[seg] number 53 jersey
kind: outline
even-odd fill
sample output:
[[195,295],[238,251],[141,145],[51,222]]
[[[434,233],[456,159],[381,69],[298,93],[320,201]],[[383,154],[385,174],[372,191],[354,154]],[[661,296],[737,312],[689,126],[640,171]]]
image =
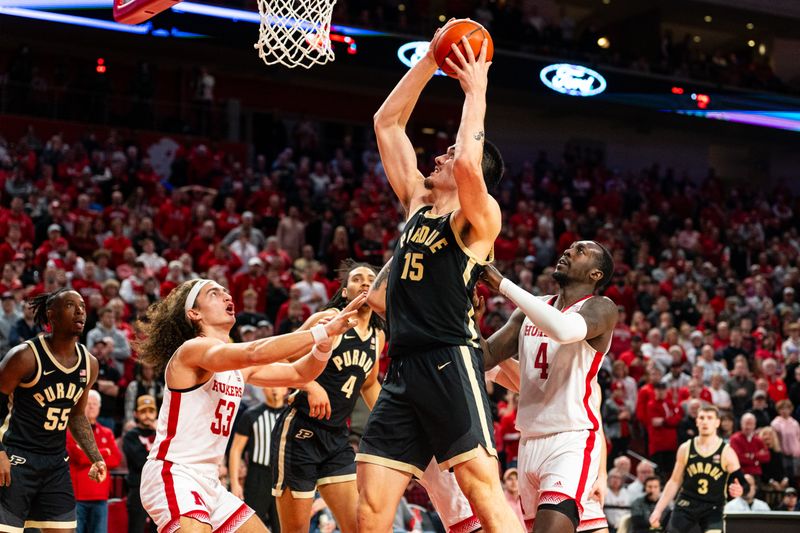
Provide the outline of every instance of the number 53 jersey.
[[[610,342],[603,352],[596,351],[586,340],[568,344],[560,344],[546,336],[527,316],[519,332],[519,352],[521,379],[519,409],[516,425],[523,437],[538,437],[560,432],[587,430],[594,431],[599,430],[601,394],[597,381],[597,376],[603,357],[610,347]],[[592,295],[589,295],[564,309],[563,313],[577,313]],[[557,296],[546,296],[541,298],[551,306],[555,303]]]
[[241,374],[238,370],[214,373],[208,381],[189,389],[177,390],[166,387],[157,423],[156,437],[150,452],[148,459],[187,465],[206,465],[216,471],[217,465],[222,461],[233,426],[234,419],[244,391],[244,381]]

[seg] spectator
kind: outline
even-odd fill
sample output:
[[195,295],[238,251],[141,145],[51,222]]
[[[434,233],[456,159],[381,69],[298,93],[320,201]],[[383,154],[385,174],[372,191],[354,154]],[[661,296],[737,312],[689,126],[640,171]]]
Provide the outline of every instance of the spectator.
[[516,464],[517,457],[521,434],[516,425],[517,412],[519,401],[519,393],[510,393],[510,400],[504,413],[500,414],[500,420],[498,425],[497,434],[503,454],[503,461],[506,466]]
[[102,402],[99,417],[100,422],[106,427],[114,431],[116,424],[117,409],[122,376],[111,356],[113,348],[113,340],[109,337],[103,337],[95,342],[91,352],[97,359],[99,364],[97,380],[95,386],[100,393]]
[[313,266],[309,266],[303,273],[303,278],[292,286],[292,290],[299,290],[299,301],[310,309],[313,314],[316,310],[328,300],[327,291],[323,283],[314,280],[316,272]]
[[648,454],[658,466],[661,472],[670,473],[675,460],[675,453],[678,447],[677,436],[677,427],[682,418],[682,411],[666,396],[666,385],[658,381],[654,386],[655,393],[654,398],[648,404],[644,420],[648,434]]
[[725,385],[725,390],[730,395],[731,399],[734,416],[739,417],[743,414],[749,405],[755,391],[755,382],[751,379],[747,361],[743,359],[737,359],[734,364],[734,368],[728,380]]
[[141,473],[155,439],[157,410],[156,400],[153,396],[141,395],[136,400],[136,406],[135,415],[136,425],[123,435],[123,449],[128,470],[127,480],[128,494],[127,492],[128,533],[142,533],[146,523],[149,522],[148,533],[156,533],[155,523],[150,519],[142,506],[140,492]]
[[786,340],[784,340],[781,346],[781,350],[784,360],[788,360],[792,355],[796,356],[800,351],[800,322],[792,322],[787,328],[787,332],[789,336]]
[[791,511],[795,512],[800,511],[800,505],[798,505],[798,493],[796,489],[792,487],[787,487],[784,491],[782,502],[775,510],[782,511]]
[[745,474],[745,478],[749,485],[748,493],[742,496],[730,500],[724,507],[724,513],[741,512],[768,512],[771,510],[767,503],[759,499],[755,498],[756,490],[756,482],[753,475]]
[[[661,482],[659,478],[655,476],[649,476],[644,483],[644,495],[632,501],[631,506],[631,533],[652,533],[655,531],[664,531],[663,527],[659,529],[655,530],[650,526],[649,518],[655,507],[661,495]],[[669,516],[670,512],[667,510],[662,514],[661,523],[665,525],[669,523]]]
[[611,460],[626,452],[632,435],[632,411],[625,400],[625,384],[621,381],[613,381],[611,387],[612,395],[604,402],[602,412],[602,418],[604,425],[606,438],[610,439],[611,443],[611,448],[608,455]]
[[641,461],[637,464],[636,471],[636,479],[626,487],[632,500],[644,496],[646,480],[651,477],[654,476],[655,472],[654,468],[655,464],[648,461]]
[[29,305],[23,303],[22,317],[17,320],[15,324],[11,328],[9,333],[8,342],[9,346],[14,346],[18,344],[34,337],[43,331],[42,326],[35,322],[33,312]]
[[762,464],[770,461],[770,452],[759,437],[755,434],[756,426],[756,417],[750,413],[746,413],[741,418],[740,425],[742,429],[731,437],[730,444],[738,456],[741,466],[743,472],[754,476],[760,478],[762,474]]
[[122,331],[118,329],[115,323],[114,313],[111,307],[107,306],[99,310],[99,323],[87,334],[87,345],[90,351],[94,354],[94,346],[101,339],[111,339],[111,360],[121,375],[124,371],[124,363],[131,355],[131,348],[128,339]]
[[784,287],[782,294],[782,301],[777,304],[775,310],[779,316],[786,316],[787,314],[794,320],[800,319],[800,303],[795,301],[795,291],[793,287]]
[[279,222],[276,235],[278,239],[278,243],[280,248],[286,251],[290,258],[293,260],[300,256],[301,247],[305,244],[305,225],[300,219],[300,214],[299,209],[295,206],[290,206],[287,216],[283,217]]
[[[88,472],[93,463],[73,438],[70,432],[67,432],[67,453],[69,457],[71,478],[73,483],[75,498],[77,503],[78,533],[103,533],[107,532],[108,514],[107,507],[111,484],[111,476],[107,476],[103,482],[97,483],[89,479]],[[96,444],[109,470],[116,468],[120,464],[121,455],[114,438],[113,431],[97,422],[101,407],[101,397],[97,391],[90,390],[85,412],[87,418],[92,427]]]
[[644,356],[645,361],[654,361],[659,367],[662,373],[666,372],[672,362],[672,357],[667,350],[661,345],[662,341],[662,332],[657,328],[651,328],[647,336],[648,342],[642,345],[641,349]]
[[136,258],[133,265],[132,273],[123,280],[119,289],[119,296],[123,299],[126,304],[131,305],[134,303],[136,295],[144,293],[144,283],[147,276],[145,263]]
[[730,410],[732,407],[732,402],[729,394],[723,387],[726,381],[723,375],[719,374],[715,374],[711,376],[710,390],[709,388],[712,398],[712,403],[722,410]]
[[12,328],[22,317],[22,313],[18,310],[13,292],[8,291],[1,294],[0,323],[0,353],[5,354],[8,349],[13,345],[10,342],[10,336]]
[[777,403],[788,398],[788,391],[785,382],[779,375],[777,362],[771,358],[763,360],[762,367],[762,372],[763,376],[767,381],[769,385],[767,391],[768,395],[773,402]]
[[784,467],[785,463],[779,439],[774,429],[770,426],[765,426],[756,432],[770,452],[770,461],[762,464],[762,477],[763,485],[772,490],[782,491],[788,486],[789,480],[787,473]]
[[519,493],[518,474],[517,468],[508,468],[503,474],[503,488],[506,499],[520,521],[523,528],[525,527],[525,518],[521,506],[521,502]]
[[698,435],[697,421],[696,421],[699,410],[703,403],[698,399],[693,399],[686,402],[686,414],[680,422],[677,431],[678,438],[677,442],[680,444]]
[[735,419],[731,413],[727,412],[720,412],[720,419],[719,436],[724,439],[729,441],[731,437],[735,431]]
[[788,400],[782,400],[776,405],[779,415],[770,424],[777,434],[783,454],[784,469],[787,474],[796,478],[800,476],[800,424],[792,417],[793,407],[792,403]]
[[705,385],[709,384],[713,375],[718,374],[727,380],[729,375],[725,364],[714,359],[715,355],[714,348],[710,345],[706,344],[701,348],[700,357],[697,362],[697,365],[703,369],[702,380]]
[[156,401],[156,407],[160,406],[163,399],[164,387],[163,376],[157,376],[152,365],[142,362],[137,363],[135,379],[128,384],[125,394],[124,419],[125,426],[130,425],[134,420],[136,411],[135,410],[139,404],[139,398],[146,396],[153,397]]
[[640,335],[634,334],[631,338],[631,345],[630,349],[624,352],[619,356],[618,360],[624,363],[628,369],[627,372],[634,382],[638,381],[645,372],[644,355],[641,350],[642,346],[642,339]]
[[264,272],[264,262],[258,257],[251,257],[247,264],[247,271],[238,273],[233,276],[231,283],[231,294],[233,298],[235,309],[241,309],[244,305],[244,292],[249,289],[255,291],[257,295],[256,309],[266,309],[266,303],[268,279]]
[[604,511],[610,527],[613,530],[617,529],[623,519],[631,514],[631,505],[632,501],[629,493],[627,489],[623,484],[623,477],[619,470],[615,469],[611,469],[608,473],[608,491],[605,498]]
[[754,415],[756,419],[756,427],[764,427],[769,425],[773,419],[777,416],[777,412],[769,405],[767,393],[763,390],[758,390],[753,394],[752,407],[748,412]]
[[[662,378],[662,382],[666,384],[669,389],[679,389],[687,387],[691,379],[691,377],[683,371],[684,365],[679,361],[673,361],[670,367],[669,373]],[[674,348],[681,349],[675,346]],[[670,351],[672,351],[671,347]]]
[[251,288],[247,288],[242,294],[243,305],[236,315],[236,323],[233,332],[234,339],[238,342],[240,339],[239,329],[244,325],[257,326],[262,321],[267,320],[267,316],[262,312],[259,311],[257,306],[259,298],[258,292]]
[[254,214],[249,211],[245,211],[241,217],[241,224],[235,228],[229,231],[227,235],[223,238],[223,243],[229,246],[240,238],[241,233],[248,233],[250,241],[259,251],[263,249],[267,241],[262,231],[254,226]]
[[624,362],[620,361],[615,361],[612,365],[612,379],[623,384],[624,388],[624,396],[625,402],[631,412],[635,409],[637,400],[638,386],[636,381],[632,377],[628,375],[628,369]]

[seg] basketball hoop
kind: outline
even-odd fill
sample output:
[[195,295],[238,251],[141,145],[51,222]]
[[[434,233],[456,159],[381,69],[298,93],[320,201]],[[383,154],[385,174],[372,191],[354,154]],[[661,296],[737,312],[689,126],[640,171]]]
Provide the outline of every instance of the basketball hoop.
[[287,67],[292,68],[299,66],[307,69],[316,64],[324,64],[335,59],[331,44],[330,31],[332,12],[336,0],[257,0],[261,17],[258,42],[254,46],[258,51],[260,57],[267,65],[282,64]]

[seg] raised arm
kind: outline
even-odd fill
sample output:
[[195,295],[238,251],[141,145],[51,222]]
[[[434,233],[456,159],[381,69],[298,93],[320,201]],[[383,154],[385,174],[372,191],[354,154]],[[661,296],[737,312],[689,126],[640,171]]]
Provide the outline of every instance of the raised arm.
[[466,57],[455,44],[451,45],[457,60],[446,59],[450,67],[455,71],[465,95],[460,124],[456,139],[453,166],[453,175],[457,185],[460,208],[458,215],[466,218],[472,229],[475,240],[489,239],[493,242],[501,228],[501,212],[498,204],[489,194],[484,179],[482,164],[485,136],[484,120],[486,109],[486,93],[488,81],[488,70],[492,63],[486,61],[488,40],[484,40],[479,55],[475,57],[471,46],[465,36],[462,40]]
[[417,157],[413,146],[405,131],[406,125],[422,91],[438,69],[431,50],[406,73],[387,98],[374,116],[374,128],[382,163],[392,188],[409,216],[415,208],[420,196],[424,194],[423,177],[417,167]]
[[[313,314],[295,331],[309,331],[314,326],[318,324],[321,320],[333,318],[337,313],[337,309],[327,309]],[[297,360],[309,352],[306,350],[301,350],[287,356],[288,361],[292,362]]]
[[306,331],[298,331],[245,343],[226,343],[206,337],[199,337],[186,342],[178,351],[175,358],[181,366],[192,368],[197,368],[212,372],[247,368],[253,366],[268,364],[283,360],[299,351],[309,351],[313,344],[342,334],[353,326],[355,322],[354,316],[366,299],[365,295],[360,295],[325,325],[317,325]]
[[390,258],[382,268],[371,285],[367,295],[367,302],[374,312],[385,319],[386,299],[386,293],[388,285],[388,276],[391,269],[392,258]]
[[663,512],[675,497],[681,485],[688,457],[690,441],[686,441],[678,447],[676,462],[671,477],[667,482],[661,495],[649,519],[650,525],[655,528],[660,527],[661,516]]
[[612,301],[605,297],[593,297],[583,305],[577,313],[564,313],[503,277],[497,269],[488,264],[484,271],[484,278],[490,286],[495,288],[519,307],[534,324],[550,338],[561,344],[568,344],[586,340],[590,341],[612,330],[617,321],[618,309]]

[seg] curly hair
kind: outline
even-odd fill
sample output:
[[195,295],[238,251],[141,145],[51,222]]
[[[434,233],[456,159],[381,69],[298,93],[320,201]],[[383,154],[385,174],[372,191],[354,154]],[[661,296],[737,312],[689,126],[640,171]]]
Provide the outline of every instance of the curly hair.
[[[336,309],[341,310],[349,303],[342,293],[344,288],[346,288],[350,275],[355,269],[363,267],[367,268],[375,274],[377,274],[375,267],[367,263],[357,262],[352,259],[344,259],[337,270],[339,276],[340,286],[331,298],[320,310],[331,309]],[[372,312],[370,317],[369,326],[374,329],[379,330],[387,330],[385,321],[376,313]]]
[[166,298],[151,305],[148,309],[144,318],[136,323],[141,332],[143,339],[135,342],[135,347],[139,354],[142,361],[155,367],[156,374],[162,372],[165,368],[167,363],[176,350],[186,341],[196,337],[200,332],[199,325],[189,320],[184,309],[185,303],[193,284],[200,280],[190,280],[180,284],[169,293]]
[[72,291],[72,289],[63,288],[47,293],[43,293],[28,299],[27,302],[33,313],[33,318],[35,323],[43,327],[49,324],[49,320],[47,316],[47,310],[52,308],[58,296],[63,293]]

